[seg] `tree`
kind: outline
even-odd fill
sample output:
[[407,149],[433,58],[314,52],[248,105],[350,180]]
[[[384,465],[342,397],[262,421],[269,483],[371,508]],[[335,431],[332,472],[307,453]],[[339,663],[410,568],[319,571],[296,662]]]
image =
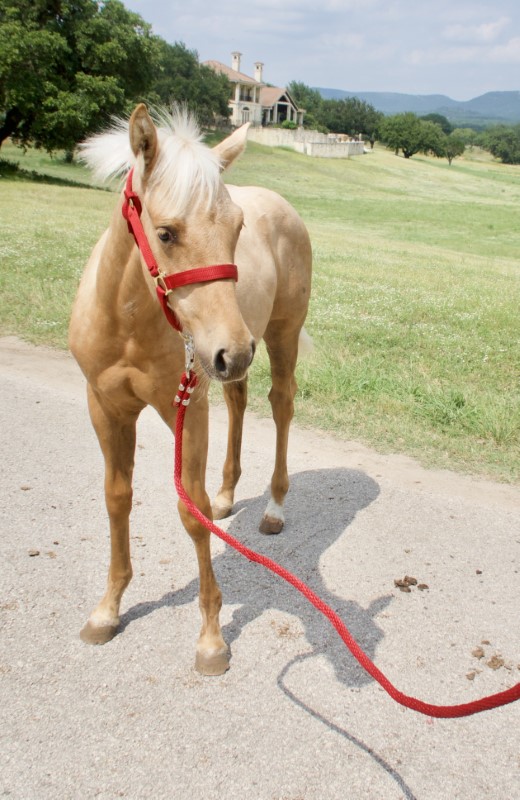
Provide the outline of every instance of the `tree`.
[[126,113],[131,103],[144,96],[154,74],[156,41],[148,24],[138,15],[127,10],[119,0],[0,0],[0,145],[8,136],[24,146],[30,143],[51,150],[59,148],[70,149],[84,136],[100,127],[110,115]]
[[307,113],[312,115],[316,118],[320,117],[324,101],[319,91],[310,88],[302,82],[292,81],[287,87],[288,92],[300,108],[304,108]]
[[438,149],[435,153],[436,157],[446,157],[451,167],[453,159],[463,154],[465,150],[465,143],[462,137],[458,136],[455,132],[448,135],[443,135],[440,141]]
[[319,91],[310,88],[302,82],[293,81],[287,87],[288,91],[298,107],[305,110],[305,114],[303,120],[303,126],[308,129],[312,130],[316,130],[327,133],[329,128],[322,122],[323,107],[324,101]]
[[215,117],[228,117],[230,112],[229,105],[230,85],[227,78],[208,67],[200,64],[196,53],[187,49],[183,43],[169,44],[163,40],[157,40],[157,71],[152,81],[149,97],[153,102],[168,106],[174,101],[184,103],[190,110],[194,111],[202,124],[209,125],[213,123]]
[[381,112],[376,111],[373,106],[355,97],[351,97],[340,100],[324,100],[318,91],[311,88],[300,82],[291,82],[288,87],[289,92],[300,107],[305,109],[304,126],[337,133],[344,133],[353,136],[363,134],[372,141],[378,126],[383,116]]
[[451,132],[463,141],[466,147],[471,147],[480,145],[482,138],[482,133],[472,128],[467,127],[463,128],[456,128]]
[[483,138],[484,147],[490,151],[493,156],[500,159],[503,163],[510,164],[520,164],[520,125],[508,126],[502,125],[498,125],[488,129]]
[[441,128],[433,122],[422,120],[410,111],[384,118],[379,126],[379,139],[397,154],[401,149],[406,160],[419,152],[425,153],[432,152],[436,153],[441,147],[441,138],[443,134]]
[[445,134],[449,135],[453,130],[453,126],[445,116],[438,113],[432,113],[425,115],[421,116],[420,119],[432,122],[438,125],[442,130]]
[[382,112],[377,112],[373,106],[355,97],[351,97],[340,100],[325,100],[322,109],[322,120],[333,133],[345,133],[351,136],[363,134],[369,137],[374,133],[383,117]]

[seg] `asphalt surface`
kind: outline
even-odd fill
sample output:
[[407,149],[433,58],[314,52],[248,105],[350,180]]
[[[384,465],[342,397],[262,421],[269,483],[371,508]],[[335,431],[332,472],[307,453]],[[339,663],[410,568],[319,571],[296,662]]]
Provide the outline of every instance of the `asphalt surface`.
[[[172,439],[154,412],[144,412],[139,427],[132,534],[134,579],[123,600],[121,633],[105,647],[90,647],[79,641],[79,630],[104,590],[108,552],[101,455],[87,415],[83,378],[69,356],[4,338],[0,341],[1,485],[0,534],[0,796],[21,800],[140,798],[286,800],[467,800],[520,798],[520,703],[457,721],[436,721],[396,705],[355,663],[329,624],[289,586],[214,540],[214,565],[225,598],[221,619],[232,654],[231,669],[220,678],[202,678],[192,668],[199,625],[195,553],[177,517],[172,475]],[[340,615],[375,662],[402,691],[433,703],[462,703],[520,682],[520,489],[421,468],[409,458],[379,455],[357,444],[294,428],[290,448],[291,489],[286,504],[287,526],[279,537],[263,537],[256,529],[265,506],[273,456],[272,421],[248,416],[244,439],[244,463],[235,513],[223,526],[249,546],[267,554],[307,581]],[[224,410],[219,406],[212,413],[208,484],[212,495],[218,488],[226,430]],[[407,575],[418,582],[402,593],[393,583]]]

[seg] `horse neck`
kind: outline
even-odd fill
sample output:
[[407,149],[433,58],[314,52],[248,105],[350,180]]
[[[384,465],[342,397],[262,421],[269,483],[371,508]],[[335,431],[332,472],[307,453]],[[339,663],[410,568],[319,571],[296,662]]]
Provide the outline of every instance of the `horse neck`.
[[133,237],[129,232],[127,223],[122,214],[122,196],[113,214],[111,222],[106,234],[98,268],[97,279],[97,293],[99,302],[114,314],[119,305],[130,300],[146,305],[146,300],[152,300],[151,295],[145,281],[139,253]]

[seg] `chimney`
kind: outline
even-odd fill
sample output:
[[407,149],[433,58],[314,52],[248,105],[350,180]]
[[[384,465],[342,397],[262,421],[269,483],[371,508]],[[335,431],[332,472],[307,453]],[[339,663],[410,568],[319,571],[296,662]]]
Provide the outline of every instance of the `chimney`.
[[263,67],[265,65],[261,62],[256,62],[255,65],[255,80],[260,83],[264,82],[263,81]]
[[235,71],[240,72],[241,53],[237,51],[233,52],[232,53],[232,69]]

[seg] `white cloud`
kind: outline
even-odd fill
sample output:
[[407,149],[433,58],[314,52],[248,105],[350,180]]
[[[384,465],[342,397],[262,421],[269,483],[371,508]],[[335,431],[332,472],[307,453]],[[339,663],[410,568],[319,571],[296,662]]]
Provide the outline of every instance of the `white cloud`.
[[254,0],[237,4],[236,0],[162,0],[124,0],[126,6],[135,10],[153,24],[155,32],[171,42],[181,41],[199,53],[201,60],[213,58],[231,64],[230,52],[237,49],[243,53],[242,68],[246,74],[252,74],[254,59],[265,62],[265,78],[279,85],[288,80],[301,80],[309,85],[378,90],[439,93],[452,93],[460,98],[476,96],[486,90],[519,90],[518,68],[507,69],[503,66],[520,64],[520,2],[516,0],[439,0],[435,4],[406,0]]
[[495,21],[473,25],[455,24],[447,26],[443,32],[444,38],[463,42],[482,43],[489,43],[494,41],[499,37],[502,32],[511,22],[510,18],[506,17],[501,17]]
[[[247,14],[249,10],[256,9],[260,10],[265,13],[265,9],[269,9],[269,13],[281,11],[288,9],[296,9],[300,14],[315,13],[318,9],[321,14],[325,12],[339,12],[364,10],[379,5],[380,0],[322,0],[317,8],[316,0],[249,0],[247,5],[242,6],[240,15]],[[234,0],[224,0],[223,7],[228,6],[233,9],[236,15],[236,8]]]
[[423,66],[441,64],[463,64],[470,63],[478,57],[479,53],[479,48],[466,46],[459,47],[439,48],[425,50],[413,49],[406,57],[406,61],[410,64],[417,66]]
[[286,41],[290,39],[294,41],[305,32],[305,26],[298,16],[286,13],[280,13],[274,18],[269,19],[263,15],[251,13],[241,18],[239,27],[237,27],[235,17],[221,14],[215,16],[208,15],[202,19],[190,14],[178,19],[178,29],[182,29],[182,34],[179,38],[183,41],[196,43],[204,41],[206,46],[207,53],[205,57],[210,58],[216,57],[215,53],[219,48],[219,44],[225,45],[227,51],[238,50],[246,53],[253,44],[256,50],[265,49],[261,43],[265,40],[272,48],[274,44]]
[[505,63],[516,64],[520,63],[520,37],[514,37],[504,44],[495,46],[489,49],[486,60],[492,63]]
[[317,43],[317,49],[327,52],[333,52],[338,55],[346,51],[358,51],[365,47],[366,43],[366,39],[364,35],[357,33],[345,33],[340,32],[331,34],[327,33],[320,36]]
[[[406,57],[407,62],[418,67],[433,66],[437,64],[467,65],[472,63],[481,65],[500,64],[520,64],[520,36],[513,37],[501,43],[494,41],[509,23],[509,18],[502,18],[495,23],[485,26],[481,25],[471,27],[453,26],[451,30],[455,32],[452,38],[460,40],[461,43],[448,46],[441,45],[438,47],[416,48],[410,51]],[[455,27],[465,31],[464,35],[457,33]]]

